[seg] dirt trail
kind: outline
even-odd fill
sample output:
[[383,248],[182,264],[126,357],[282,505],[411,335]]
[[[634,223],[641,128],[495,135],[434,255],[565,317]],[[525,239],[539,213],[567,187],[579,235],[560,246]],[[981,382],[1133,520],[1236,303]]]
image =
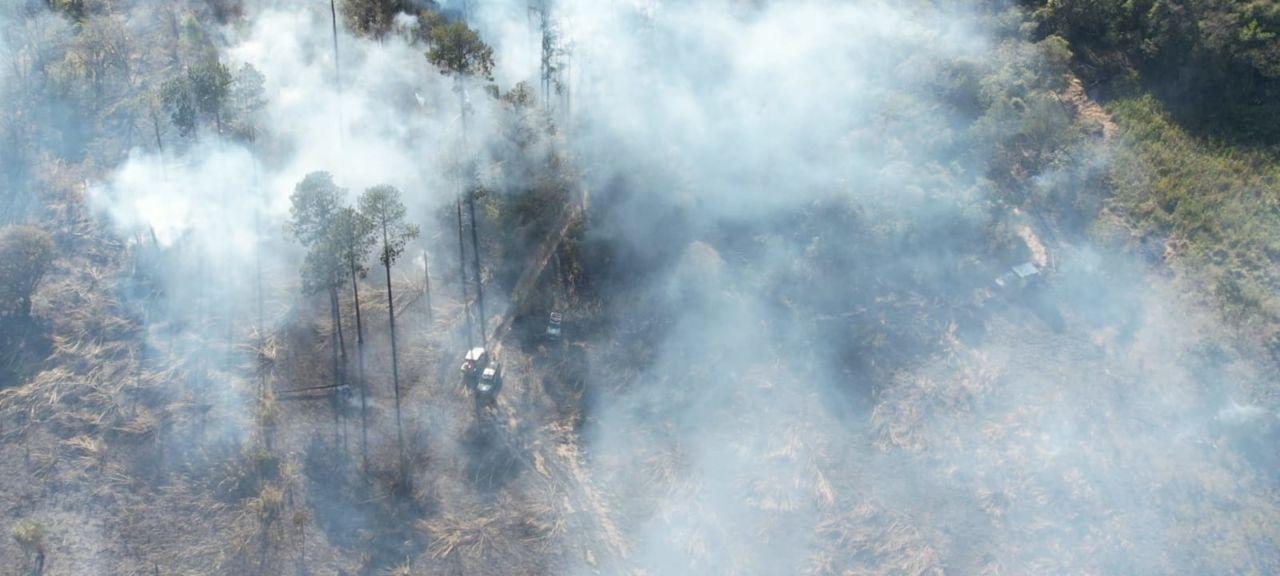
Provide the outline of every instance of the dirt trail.
[[1119,129],[1108,113],[1098,103],[1088,96],[1087,92],[1081,80],[1076,75],[1071,75],[1065,92],[1062,96],[1063,100],[1074,108],[1078,116],[1098,127],[1101,131],[1104,143],[1110,143]]
[[[536,394],[535,390],[525,389],[521,393],[511,390],[499,399],[494,411],[488,417],[495,419],[507,432],[498,438],[531,471],[557,496],[566,527],[565,533],[572,535],[567,545],[575,550],[583,564],[598,573],[617,574],[632,573],[625,567],[630,551],[621,531],[613,521],[605,501],[592,482],[589,472],[583,466],[583,455],[580,451],[575,433],[562,423],[554,421],[542,423],[533,434],[521,435],[521,417],[530,418],[530,414],[521,414],[517,406],[518,398]],[[513,349],[503,360],[505,365],[521,367],[522,383],[541,381],[532,358]]]
[[[1100,139],[1103,146],[1107,147],[1112,144],[1118,132],[1118,127],[1107,111],[1090,97],[1081,79],[1073,74],[1069,76],[1067,88],[1059,96],[1062,102],[1071,107],[1072,111],[1087,125],[1093,129],[1093,134]],[[1015,232],[1024,242],[1037,266],[1042,269],[1053,266],[1054,262],[1050,250],[1051,246],[1056,252],[1063,247],[1056,227],[1041,214],[1024,213],[1020,210],[1015,208],[1012,213],[1021,221],[1016,227]]]
[[[572,431],[554,423],[542,427],[539,437],[516,452],[530,454],[526,464],[544,480],[552,492],[562,497],[561,506],[568,528],[565,532],[573,536],[570,545],[576,548],[582,562],[598,573],[627,574],[633,572],[625,567],[631,553],[621,531],[613,521],[607,506],[583,465],[583,456]],[[498,404],[498,415],[511,429],[517,425],[517,415],[514,406],[505,401]]]
[[562,212],[559,226],[554,226],[540,244],[533,258],[518,279],[509,299],[511,304],[501,316],[492,336],[494,353],[499,353],[503,345],[503,341],[509,332],[514,319],[521,308],[521,304],[535,287],[559,247],[574,225],[581,221],[585,210],[580,204],[570,203]]
[[[1022,239],[1032,256],[1032,261],[1036,264],[1038,268],[1043,269],[1047,267],[1050,261],[1048,252],[1038,233],[1028,224],[1024,223],[1017,226],[1016,231],[1017,235]],[[1019,212],[1015,208],[1015,213]]]

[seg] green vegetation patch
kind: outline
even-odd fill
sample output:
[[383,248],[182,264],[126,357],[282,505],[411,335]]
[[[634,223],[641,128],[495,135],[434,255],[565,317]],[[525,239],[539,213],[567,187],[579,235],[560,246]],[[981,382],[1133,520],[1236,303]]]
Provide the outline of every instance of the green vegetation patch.
[[1178,125],[1153,96],[1116,100],[1107,106],[1119,128],[1122,144],[1117,146],[1111,169],[1115,192],[1113,203],[1132,219],[1142,237],[1167,236],[1168,255],[1177,263],[1202,271],[1213,292],[1230,317],[1239,321],[1255,313],[1262,313],[1266,324],[1276,325],[1280,319],[1280,166],[1274,156],[1195,138]]

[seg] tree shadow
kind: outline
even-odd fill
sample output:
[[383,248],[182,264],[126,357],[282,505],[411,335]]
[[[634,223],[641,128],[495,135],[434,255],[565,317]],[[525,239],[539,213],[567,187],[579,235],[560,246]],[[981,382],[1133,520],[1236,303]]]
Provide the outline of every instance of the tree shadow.
[[506,428],[501,425],[498,415],[491,407],[478,407],[475,418],[462,437],[462,445],[465,450],[467,458],[465,469],[469,481],[479,489],[492,492],[500,490],[518,477],[523,469],[523,463],[527,457]]
[[52,351],[52,342],[48,335],[48,326],[33,317],[18,317],[6,318],[0,317],[0,390],[16,386],[24,382],[35,374],[44,360]]
[[331,544],[349,550],[363,550],[368,554],[363,573],[379,573],[402,562],[408,552],[420,546],[421,535],[415,528],[417,521],[432,514],[433,505],[420,503],[411,484],[404,481],[398,468],[370,471],[366,483],[356,463],[326,440],[314,439],[307,451],[304,463],[308,488],[309,505],[316,524]]
[[363,484],[353,480],[353,475],[348,472],[348,458],[326,441],[318,437],[313,439],[305,453],[304,463],[308,494],[316,523],[325,534],[329,541],[341,547],[351,547],[357,544],[356,534],[371,528],[376,510],[367,505],[368,488]]

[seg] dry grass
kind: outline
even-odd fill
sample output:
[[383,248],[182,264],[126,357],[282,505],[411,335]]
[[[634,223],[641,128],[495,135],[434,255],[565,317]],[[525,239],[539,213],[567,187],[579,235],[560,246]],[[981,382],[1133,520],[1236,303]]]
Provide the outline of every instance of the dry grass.
[[[155,407],[137,404],[135,398],[164,396],[163,391],[176,376],[180,366],[179,362],[158,360],[145,370],[139,369],[141,332],[138,324],[128,319],[119,301],[109,295],[109,271],[99,267],[86,267],[74,273],[63,272],[39,293],[39,313],[52,317],[52,352],[45,362],[46,368],[23,386],[0,391],[0,413],[15,417],[25,425],[53,420],[55,425],[73,435],[114,431],[133,436],[144,435],[155,426]],[[58,309],[57,315],[47,310]]]
[[30,519],[26,519],[19,522],[13,526],[10,533],[12,537],[24,550],[33,551],[42,548],[45,542],[46,534],[44,526],[40,523]]
[[844,574],[901,574],[920,575],[944,573],[942,559],[937,550],[930,546],[910,519],[888,513],[872,503],[864,501],[848,506],[823,518],[815,527],[815,536],[825,545],[810,557],[806,574],[816,576]]
[[559,518],[554,505],[545,500],[533,505],[505,495],[491,503],[453,509],[443,514],[419,522],[418,529],[427,539],[430,558],[435,561],[456,563],[478,573],[533,574],[541,563],[554,539],[563,529],[563,521]]

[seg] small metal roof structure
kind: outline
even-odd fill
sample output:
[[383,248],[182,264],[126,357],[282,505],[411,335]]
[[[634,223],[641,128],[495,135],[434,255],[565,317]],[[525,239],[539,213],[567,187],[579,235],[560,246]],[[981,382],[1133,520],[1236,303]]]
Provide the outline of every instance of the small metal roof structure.
[[1026,262],[1013,267],[1012,271],[1020,278],[1025,278],[1039,274],[1040,270],[1035,262]]
[[483,359],[486,353],[486,349],[482,347],[476,347],[469,350],[465,356],[464,360],[471,362],[478,362]]

